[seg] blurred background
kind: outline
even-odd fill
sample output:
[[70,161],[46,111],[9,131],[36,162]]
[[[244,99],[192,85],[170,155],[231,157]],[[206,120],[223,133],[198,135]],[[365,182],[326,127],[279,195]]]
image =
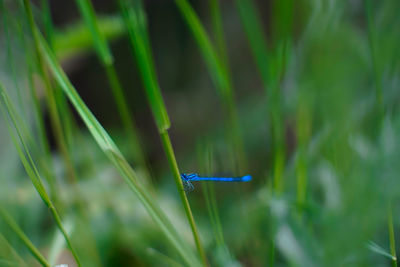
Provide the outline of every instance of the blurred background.
[[[132,0],[20,1],[0,0],[0,81],[2,88],[0,133],[0,266],[32,266],[64,264],[77,267],[77,254],[83,266],[195,266],[202,263],[174,176],[164,136],[169,136],[180,172],[212,176],[236,177],[251,174],[254,180],[246,183],[194,182],[194,191],[186,193],[209,266],[397,266],[395,242],[399,236],[400,101],[400,3],[395,0],[375,1],[371,0],[333,1],[304,0],[260,1],[241,0],[231,1],[138,1]],[[81,114],[60,80],[46,53],[54,54],[54,58],[62,67],[71,83],[87,106],[121,152],[119,160],[107,153],[119,154],[117,148],[101,146],[86,119],[91,116]],[[128,162],[136,174],[131,175],[148,198],[144,200],[123,179],[126,173],[118,167],[121,162]],[[30,11],[49,48],[36,50],[37,42],[29,16]],[[156,214],[164,214],[174,230],[170,230],[167,221],[157,222],[146,202],[155,205]],[[48,203],[55,205],[66,233],[64,237]],[[180,245],[173,243],[165,232],[171,231]],[[154,96],[160,87],[162,100]],[[163,115],[164,106],[170,122]]]

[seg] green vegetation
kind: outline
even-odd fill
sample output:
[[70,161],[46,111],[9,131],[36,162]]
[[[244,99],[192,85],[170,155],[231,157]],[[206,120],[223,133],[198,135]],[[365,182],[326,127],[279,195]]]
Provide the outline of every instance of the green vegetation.
[[[216,0],[200,1],[177,0],[164,2],[133,0],[98,1],[0,0],[0,209],[0,266],[54,266],[58,264],[73,266],[397,266],[400,204],[400,49],[400,4],[397,0],[374,1],[272,1],[238,0],[230,2]],[[251,173],[253,181],[244,183],[194,182],[195,191],[186,193],[179,174],[192,172],[208,176],[240,176]]]

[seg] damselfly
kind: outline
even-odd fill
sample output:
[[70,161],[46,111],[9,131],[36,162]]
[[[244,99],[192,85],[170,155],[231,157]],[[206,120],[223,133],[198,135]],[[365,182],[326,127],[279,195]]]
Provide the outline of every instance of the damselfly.
[[191,173],[193,174],[181,174],[181,178],[186,192],[189,192],[194,190],[194,185],[190,182],[195,181],[207,181],[226,182],[247,182],[252,180],[252,176],[251,175],[247,175],[240,177],[202,177],[195,173]]

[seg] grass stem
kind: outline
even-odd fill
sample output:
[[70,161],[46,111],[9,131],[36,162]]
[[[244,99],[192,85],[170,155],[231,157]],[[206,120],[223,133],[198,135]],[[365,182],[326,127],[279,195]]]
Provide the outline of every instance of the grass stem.
[[186,214],[189,224],[191,228],[197,249],[205,267],[208,265],[206,255],[201,243],[199,235],[194,219],[183,185],[182,181],[176,160],[172,145],[167,131],[163,131],[165,132],[160,133],[161,139],[170,167],[171,168],[178,192]]
[[0,206],[0,216],[13,231],[22,241],[34,257],[39,261],[41,265],[47,267],[51,267],[50,263],[49,263],[36,247],[29,239],[11,216],[4,208]]

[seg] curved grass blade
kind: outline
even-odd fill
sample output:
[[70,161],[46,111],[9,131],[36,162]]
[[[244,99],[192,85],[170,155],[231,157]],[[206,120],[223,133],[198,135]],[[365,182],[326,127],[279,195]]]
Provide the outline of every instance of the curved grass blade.
[[123,18],[131,40],[140,69],[148,100],[159,131],[161,133],[169,129],[170,125],[170,120],[168,116],[157,80],[148,38],[146,30],[144,26],[146,18],[142,10],[136,13],[136,12],[127,1],[121,0],[119,2],[121,7]]
[[48,267],[52,267],[49,263],[36,247],[29,239],[18,225],[11,216],[4,208],[0,206],[0,216],[13,231],[22,241],[26,246],[31,253],[42,265],[43,266]]
[[82,16],[91,34],[96,53],[106,72],[110,87],[122,122],[128,134],[135,160],[144,168],[147,166],[143,149],[140,144],[139,134],[133,118],[130,113],[124,92],[117,74],[114,64],[113,56],[104,36],[100,30],[94,8],[90,0],[75,0],[78,6]]
[[17,252],[5,238],[0,232],[0,258],[3,260],[0,260],[0,266],[2,266],[1,264],[12,266],[19,266],[28,267],[28,265],[27,264]]
[[[42,182],[42,180],[37,168],[32,158],[29,150],[25,142],[25,139],[20,130],[20,125],[22,125],[22,122],[16,120],[15,112],[11,102],[10,102],[6,92],[0,82],[0,91],[1,99],[4,105],[1,105],[3,113],[7,122],[7,126],[11,137],[19,155],[21,161],[36,190],[43,201],[49,209],[55,221],[57,226],[62,233],[71,252],[75,259],[78,266],[82,266],[81,265],[79,258],[75,249],[72,244],[68,235],[62,224],[62,222],[58,212],[46,191],[46,190]],[[13,126],[16,133],[14,133]],[[7,113],[9,116],[8,118]]]
[[116,145],[108,134],[94,116],[80,97],[62,69],[40,32],[35,28],[36,33],[38,37],[41,53],[44,57],[52,73],[85,124],[99,146],[117,169],[130,188],[136,195],[144,206],[147,211],[182,257],[187,263],[195,266],[199,265],[198,260],[190,249],[183,241],[160,208],[150,197],[148,193],[143,189],[138,180],[136,173],[125,159]]
[[[120,0],[121,10],[127,26],[131,41],[136,57],[145,87],[147,95],[160,135],[161,140],[165,151],[168,162],[172,171],[173,177],[188,221],[192,231],[193,236],[197,249],[202,261],[203,265],[207,265],[207,260],[206,255],[201,243],[200,238],[188,200],[186,196],[174,152],[168,132],[170,124],[167,112],[161,95],[161,91],[158,82],[150,48],[151,48],[146,26],[146,20],[145,13],[143,9],[141,1],[135,1],[133,6],[125,0]],[[162,124],[163,115],[167,121]]]
[[[229,71],[227,57],[225,52],[224,41],[222,34],[222,27],[219,16],[219,7],[217,2],[211,3],[213,19],[217,41],[217,50],[212,44],[208,35],[196,13],[190,4],[187,0],[174,0],[177,6],[193,35],[201,52],[212,79],[216,87],[228,119],[227,123],[229,128],[228,137],[232,143],[232,147],[235,152],[235,160],[239,171],[245,169],[247,165],[239,126],[239,122],[236,108],[233,88]],[[217,51],[221,53],[221,57],[217,52]]]

